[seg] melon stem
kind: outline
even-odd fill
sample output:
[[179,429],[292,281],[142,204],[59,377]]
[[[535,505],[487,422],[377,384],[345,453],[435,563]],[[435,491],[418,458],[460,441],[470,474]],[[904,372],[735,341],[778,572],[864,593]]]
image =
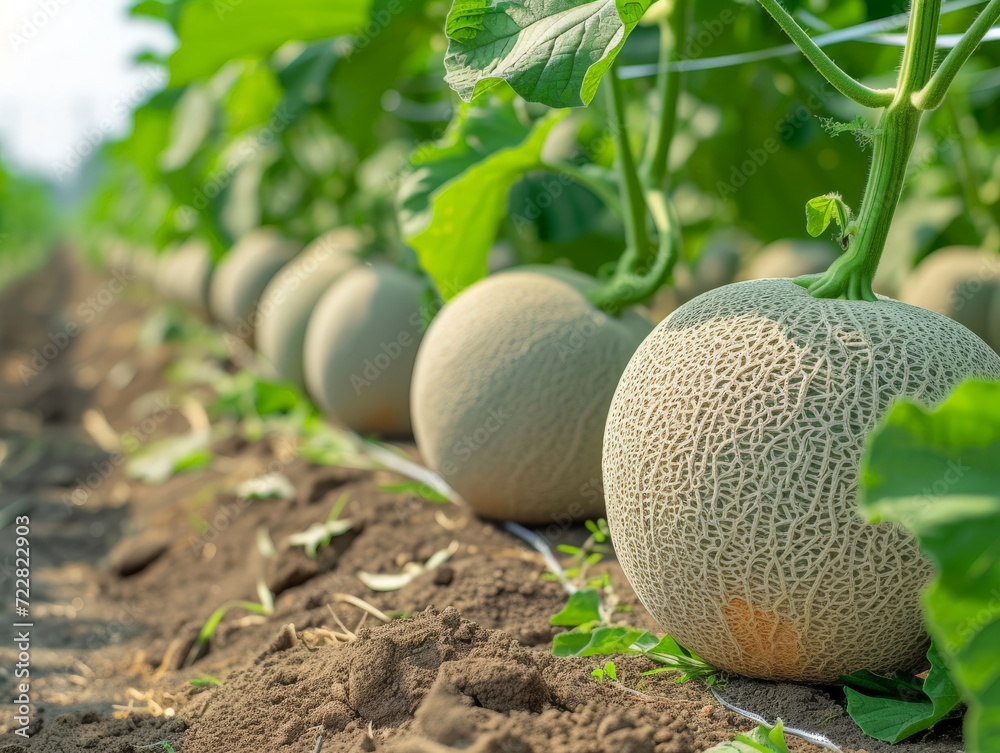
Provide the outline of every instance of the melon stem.
[[[615,316],[630,306],[647,301],[669,280],[679,255],[682,241],[679,221],[669,195],[669,153],[677,125],[677,107],[683,83],[680,72],[670,70],[670,63],[678,59],[687,35],[690,0],[675,0],[667,17],[660,25],[661,43],[657,90],[660,94],[659,112],[653,117],[641,179],[629,144],[625,108],[621,85],[614,68],[608,74],[609,128],[615,139],[618,158],[619,183],[627,244],[611,278],[599,287],[588,292],[588,298],[597,308]],[[658,234],[655,249],[648,233],[649,216]]]
[[647,229],[647,208],[642,187],[629,141],[627,122],[622,86],[615,68],[611,68],[606,77],[609,83],[606,89],[608,94],[609,128],[615,143],[621,201],[623,207],[627,249],[639,259],[644,259],[648,255],[650,244]]
[[939,106],[956,75],[1000,15],[1000,0],[991,0],[956,46],[935,71],[934,58],[941,12],[941,0],[913,0],[902,63],[895,90],[869,90],[847,76],[824,55],[775,0],[759,0],[822,74],[848,96],[863,104],[876,104],[891,93],[892,99],[884,109],[876,131],[873,160],[857,221],[849,229],[847,251],[824,273],[795,279],[815,297],[876,301],[872,286],[896,208],[905,183],[907,166],[917,137],[923,112]]
[[926,86],[932,75],[942,0],[913,0],[904,53],[893,100],[883,111],[876,130],[873,160],[860,210],[852,231],[847,251],[835,261],[825,273],[798,278],[796,282],[809,290],[814,297],[877,301],[872,286],[896,208],[905,183],[907,167],[916,140],[923,111],[914,103],[914,95]]
[[682,72],[671,69],[671,64],[681,59],[683,48],[687,38],[691,4],[691,0],[673,0],[673,4],[666,18],[660,21],[660,49],[657,88],[659,92],[660,106],[659,116],[656,120],[650,143],[651,149],[645,172],[648,177],[648,185],[654,189],[668,190],[670,177],[669,161],[671,145],[676,132],[678,102],[683,87]]

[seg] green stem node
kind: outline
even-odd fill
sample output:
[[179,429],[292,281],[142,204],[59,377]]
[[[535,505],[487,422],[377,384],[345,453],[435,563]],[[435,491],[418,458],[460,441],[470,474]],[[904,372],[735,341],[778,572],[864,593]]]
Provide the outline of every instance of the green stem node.
[[923,111],[914,104],[914,94],[926,86],[931,77],[942,0],[913,0],[906,44],[894,99],[885,109],[878,125],[872,166],[856,225],[856,232],[846,252],[833,263],[825,273],[798,278],[795,282],[807,288],[813,297],[876,301],[872,286],[892,221],[905,181],[907,166],[916,140]]
[[648,193],[648,206],[658,232],[658,249],[655,257],[647,269],[644,263],[638,262],[634,249],[628,248],[619,260],[615,273],[605,284],[588,292],[588,299],[598,308],[612,315],[617,315],[629,307],[647,300],[668,281],[678,258],[681,245],[680,223],[676,215],[674,207],[668,196],[663,191],[653,190]]

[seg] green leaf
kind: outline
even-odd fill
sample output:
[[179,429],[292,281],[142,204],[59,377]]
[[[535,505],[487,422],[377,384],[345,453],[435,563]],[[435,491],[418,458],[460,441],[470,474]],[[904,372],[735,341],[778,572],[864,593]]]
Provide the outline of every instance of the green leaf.
[[621,627],[602,627],[590,632],[577,633],[571,632],[558,635],[554,638],[553,652],[554,656],[583,656],[608,655],[620,653],[629,654],[644,654],[659,644],[658,638],[646,631]]
[[270,54],[289,41],[309,41],[350,34],[367,23],[371,0],[287,0],[277,3],[272,0],[190,0],[183,8],[179,23],[179,46],[170,59],[171,87],[177,87],[211,76],[229,60],[262,57]]
[[284,94],[278,78],[270,66],[259,63],[248,63],[229,91],[225,101],[225,109],[227,116],[227,131],[234,135],[265,124],[272,118]]
[[222,620],[231,609],[240,608],[255,614],[266,616],[273,612],[273,603],[270,609],[265,605],[247,601],[230,601],[225,603],[212,613],[200,631],[196,642],[189,654],[186,663],[189,664],[201,656]]
[[441,140],[421,146],[410,158],[411,172],[402,179],[397,198],[399,219],[404,236],[410,237],[424,230],[430,223],[432,208],[431,200],[434,192],[492,154],[521,144],[529,134],[529,126],[520,121],[512,103],[495,100],[487,106],[479,107],[461,106]]
[[842,232],[847,229],[851,218],[851,211],[846,205],[839,194],[831,193],[823,196],[813,198],[806,204],[807,230],[811,236],[817,237],[824,233],[834,220]]
[[614,662],[610,661],[604,665],[603,670],[606,676],[615,681],[617,681],[617,677],[616,668]]
[[207,675],[203,675],[199,678],[190,680],[189,683],[193,686],[221,686],[223,681],[213,676]]
[[466,103],[506,82],[521,98],[559,108],[584,106],[591,102],[601,79],[612,63],[652,0],[522,0],[518,2],[503,0],[455,0],[446,22],[446,32],[449,42],[445,60],[446,80]]
[[511,104],[505,103],[484,111],[476,109],[463,111],[444,143],[420,151],[412,162],[416,168],[400,191],[400,217],[405,239],[415,250],[422,266],[435,281],[444,299],[448,300],[487,274],[487,257],[495,239],[500,222],[505,217],[511,188],[528,172],[541,167],[541,155],[546,138],[562,114],[550,113],[527,128],[519,122]]
[[720,744],[710,749],[705,753],[790,753],[783,735],[783,722],[779,719],[773,729],[761,723],[750,735],[736,735],[733,741]]
[[300,395],[295,388],[290,385],[281,383],[274,383],[261,380],[255,383],[254,403],[257,414],[262,417],[277,414],[285,414],[293,412],[301,403]]
[[162,0],[142,0],[134,5],[129,9],[129,14],[136,17],[152,18],[165,21],[169,19],[170,11],[170,6]]
[[430,502],[442,504],[450,503],[449,499],[428,485],[417,482],[403,482],[403,483],[379,485],[379,489],[387,492],[403,494],[413,495]]
[[129,461],[126,467],[126,472],[129,477],[147,484],[154,485],[161,484],[181,471],[205,467],[210,463],[214,456],[208,447],[211,437],[208,431],[197,431],[166,438],[141,448]]
[[916,533],[922,550],[935,563],[938,573],[924,594],[925,614],[930,632],[949,667],[951,677],[969,708],[965,721],[965,742],[970,753],[983,753],[1000,749],[1000,638],[1000,418],[1000,384],[970,381],[961,385],[941,407],[931,412],[906,402],[894,406],[881,426],[870,437],[862,465],[860,510],[869,522],[893,521]]
[[960,702],[960,696],[936,647],[933,643],[927,655],[932,667],[924,682],[902,672],[893,678],[883,678],[866,671],[842,678],[848,703],[847,712],[868,736],[891,743],[898,742],[932,726],[948,716]]
[[600,596],[597,590],[592,588],[578,590],[571,595],[565,607],[550,619],[550,624],[560,626],[575,627],[601,619],[600,608]]

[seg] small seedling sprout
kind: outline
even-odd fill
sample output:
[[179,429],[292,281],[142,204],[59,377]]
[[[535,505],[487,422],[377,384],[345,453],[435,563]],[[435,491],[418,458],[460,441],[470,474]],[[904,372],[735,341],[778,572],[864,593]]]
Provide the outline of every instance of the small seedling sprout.
[[231,609],[240,608],[255,614],[263,616],[270,616],[274,611],[274,596],[261,579],[257,584],[259,603],[239,600],[228,601],[215,610],[203,626],[185,661],[185,665],[191,665],[203,655],[216,630],[224,617]]

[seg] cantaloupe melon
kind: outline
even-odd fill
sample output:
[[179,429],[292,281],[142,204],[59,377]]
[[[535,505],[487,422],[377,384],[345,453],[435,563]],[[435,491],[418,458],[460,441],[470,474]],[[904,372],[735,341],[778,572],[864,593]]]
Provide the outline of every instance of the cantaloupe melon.
[[600,480],[601,438],[607,409],[622,369],[652,324],[631,311],[618,320],[598,311],[580,291],[596,284],[594,279],[568,269],[546,272],[513,270],[486,278],[463,291],[446,305],[431,324],[419,351],[413,377],[412,408],[414,433],[421,455],[480,515],[529,523],[546,523],[600,516],[604,506]]
[[258,322],[255,334],[256,349],[273,367],[279,376],[300,387],[305,387],[303,372],[303,348],[308,320],[319,300],[331,285],[348,272],[358,266],[358,254],[363,246],[361,234],[355,228],[339,228],[322,235],[279,271],[266,287],[257,306]]
[[285,237],[274,228],[259,228],[243,235],[217,266],[211,280],[209,297],[211,314],[219,322],[244,339],[251,340],[255,324],[252,320],[257,303],[267,284],[284,264],[291,260],[301,248],[301,243]]
[[210,285],[214,264],[209,243],[204,239],[195,237],[184,242],[171,252],[163,257],[157,275],[157,287],[161,294],[167,299],[181,304],[198,313],[207,313]]
[[901,301],[943,314],[959,322],[983,339],[990,340],[990,307],[1000,288],[1000,254],[982,251],[972,247],[955,246],[936,251],[922,261],[904,282],[899,297]]
[[838,255],[838,250],[832,242],[822,240],[784,239],[769,244],[747,259],[746,263],[739,276],[740,280],[751,280],[788,277],[793,278],[805,275],[825,272]]
[[603,466],[608,518],[618,559],[641,601],[666,632],[709,662],[727,670],[762,678],[825,682],[862,668],[882,673],[914,669],[927,648],[919,595],[934,570],[909,533],[891,524],[866,525],[856,513],[860,458],[867,438],[895,398],[905,396],[926,406],[936,406],[965,377],[1000,378],[1000,357],[968,329],[939,314],[886,299],[876,302],[815,299],[789,279],[737,283],[706,293],[678,309],[651,333],[628,364],[612,402],[605,432]]
[[362,266],[344,275],[329,288],[319,301],[308,321],[304,346],[304,377],[309,394],[333,418],[359,433],[375,433],[388,436],[407,436],[411,433],[409,389],[414,360],[423,334],[420,305],[423,283],[418,277],[392,266],[378,264]]

